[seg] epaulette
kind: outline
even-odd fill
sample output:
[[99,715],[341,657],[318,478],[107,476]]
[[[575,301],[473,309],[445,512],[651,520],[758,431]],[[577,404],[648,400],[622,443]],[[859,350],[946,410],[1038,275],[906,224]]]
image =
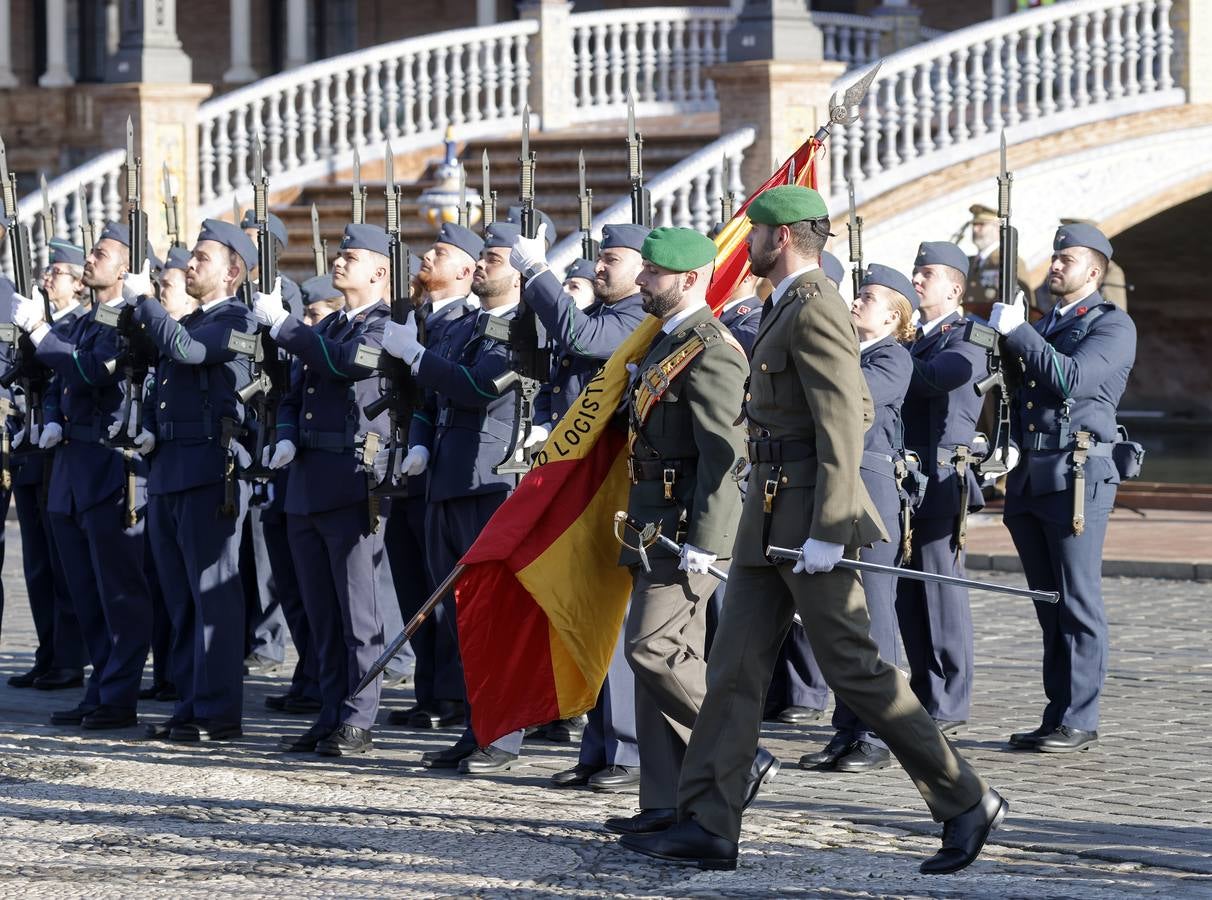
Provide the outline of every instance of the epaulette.
[[717,318],[714,317],[695,326],[694,331],[703,341],[705,347],[709,347],[718,340],[722,340],[744,355],[744,350],[734,337],[730,329]]

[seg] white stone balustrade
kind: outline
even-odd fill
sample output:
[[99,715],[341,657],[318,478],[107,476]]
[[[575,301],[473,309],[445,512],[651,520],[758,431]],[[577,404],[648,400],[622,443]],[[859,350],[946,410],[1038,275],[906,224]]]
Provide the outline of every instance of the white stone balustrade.
[[[1170,71],[1174,37],[1170,19],[1172,0],[1073,0],[953,32],[887,57],[872,85],[860,122],[832,130],[831,209],[838,211],[844,201],[846,178],[853,177],[859,200],[870,198],[926,174],[994,150],[1005,127],[1012,144],[1094,121],[1186,102]],[[849,72],[836,86],[843,89],[856,75]]]

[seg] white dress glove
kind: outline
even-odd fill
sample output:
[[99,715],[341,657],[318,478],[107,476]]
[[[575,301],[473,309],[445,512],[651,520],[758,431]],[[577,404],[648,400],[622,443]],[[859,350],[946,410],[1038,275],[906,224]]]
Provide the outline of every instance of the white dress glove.
[[12,320],[14,324],[23,331],[29,334],[45,322],[45,307],[42,294],[36,287],[31,287],[31,297],[27,297],[17,294],[13,294]]
[[535,238],[528,238],[519,234],[515,239],[511,247],[509,261],[513,268],[523,273],[529,272],[534,267],[540,265],[547,265],[546,234],[546,223],[541,223],[537,229]]
[[268,468],[277,470],[282,468],[289,464],[294,458],[297,452],[295,444],[288,440],[281,440],[276,443],[271,457],[268,462]]
[[717,555],[702,550],[688,543],[683,545],[678,568],[692,574],[707,574],[709,566],[716,561]]
[[63,429],[58,423],[50,422],[43,426],[41,435],[38,439],[38,447],[41,449],[50,449],[57,445],[62,441],[63,435]]
[[994,303],[990,317],[990,326],[1004,336],[1009,334],[1025,322],[1026,308],[1024,302],[1017,302],[1013,304]]
[[237,442],[231,442],[230,447],[238,468],[241,469],[248,469],[252,462],[252,458],[248,450],[243,446]]
[[141,297],[150,296],[154,293],[150,273],[150,260],[145,260],[140,273],[127,273],[123,279],[122,297],[126,304],[132,306],[136,305]]
[[269,294],[256,292],[254,296],[254,316],[259,324],[268,328],[275,328],[283,322],[289,315],[288,311],[284,308],[281,293],[281,277],[275,279],[273,290]]
[[385,328],[382,341],[383,350],[411,366],[415,364],[423,353],[425,348],[418,338],[418,331],[415,314],[410,312],[404,323],[388,322]]
[[153,433],[143,428],[137,436],[134,441],[138,452],[145,457],[152,452],[156,444],[156,439]]
[[426,470],[430,456],[428,449],[421,445],[410,447],[407,453],[402,459],[400,465],[400,474],[407,476],[416,476],[421,474]]
[[802,556],[795,564],[793,568],[793,574],[803,572],[810,574],[827,572],[832,570],[843,557],[844,553],[844,545],[821,541],[813,538],[808,538],[801,547]]
[[532,426],[528,435],[526,435],[523,445],[523,449],[528,449],[534,446],[543,444],[549,438],[549,430],[545,427],[537,424]]
[[10,449],[14,450],[20,447],[25,442],[26,432],[25,428],[21,428],[15,432],[10,441]]
[[386,480],[390,448],[384,447],[377,451],[372,463],[372,468],[376,483],[381,484]]

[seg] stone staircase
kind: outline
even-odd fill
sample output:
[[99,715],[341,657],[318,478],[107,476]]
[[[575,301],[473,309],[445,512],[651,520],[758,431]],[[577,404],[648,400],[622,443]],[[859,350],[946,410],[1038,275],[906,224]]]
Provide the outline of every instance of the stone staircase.
[[[578,227],[578,151],[585,153],[588,187],[593,191],[595,214],[628,193],[626,144],[623,132],[594,131],[579,135],[532,136],[531,147],[536,153],[536,205],[553,218],[557,231],[557,241]],[[350,182],[306,186],[292,204],[273,209],[287,227],[290,242],[280,261],[281,271],[301,281],[313,273],[310,209],[314,202],[320,215],[321,236],[328,240],[330,264],[350,215]],[[509,206],[517,202],[519,144],[515,141],[468,142],[459,155],[467,170],[468,196],[478,195],[481,181],[481,157],[485,148],[489,153],[491,186],[497,191],[498,216],[503,219]],[[678,163],[719,135],[698,126],[673,135],[644,137],[644,172],[648,179]],[[414,253],[423,253],[432,242],[435,231],[420,215],[417,198],[426,189],[435,185],[439,160],[434,160],[418,180],[402,185],[401,220],[403,236]],[[384,217],[383,180],[363,181],[367,189],[367,222],[383,223]]]

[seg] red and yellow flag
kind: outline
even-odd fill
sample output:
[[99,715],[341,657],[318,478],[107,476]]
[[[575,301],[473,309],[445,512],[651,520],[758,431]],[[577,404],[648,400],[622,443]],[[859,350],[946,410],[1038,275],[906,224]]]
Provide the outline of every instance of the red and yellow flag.
[[[640,361],[660,326],[660,320],[650,316],[629,336],[586,387],[568,412],[554,427],[533,468],[491,519],[461,562],[466,568],[456,588],[458,630],[473,729],[482,747],[513,730],[585,713],[595,704],[613,652],[632,587],[630,572],[618,565],[620,547],[611,529],[614,512],[627,507],[626,434],[609,423],[630,380],[626,365]],[[717,237],[718,256],[707,300],[717,313],[749,269],[747,205],[764,189],[791,182],[815,187],[816,140],[810,139],[746,201]]]

